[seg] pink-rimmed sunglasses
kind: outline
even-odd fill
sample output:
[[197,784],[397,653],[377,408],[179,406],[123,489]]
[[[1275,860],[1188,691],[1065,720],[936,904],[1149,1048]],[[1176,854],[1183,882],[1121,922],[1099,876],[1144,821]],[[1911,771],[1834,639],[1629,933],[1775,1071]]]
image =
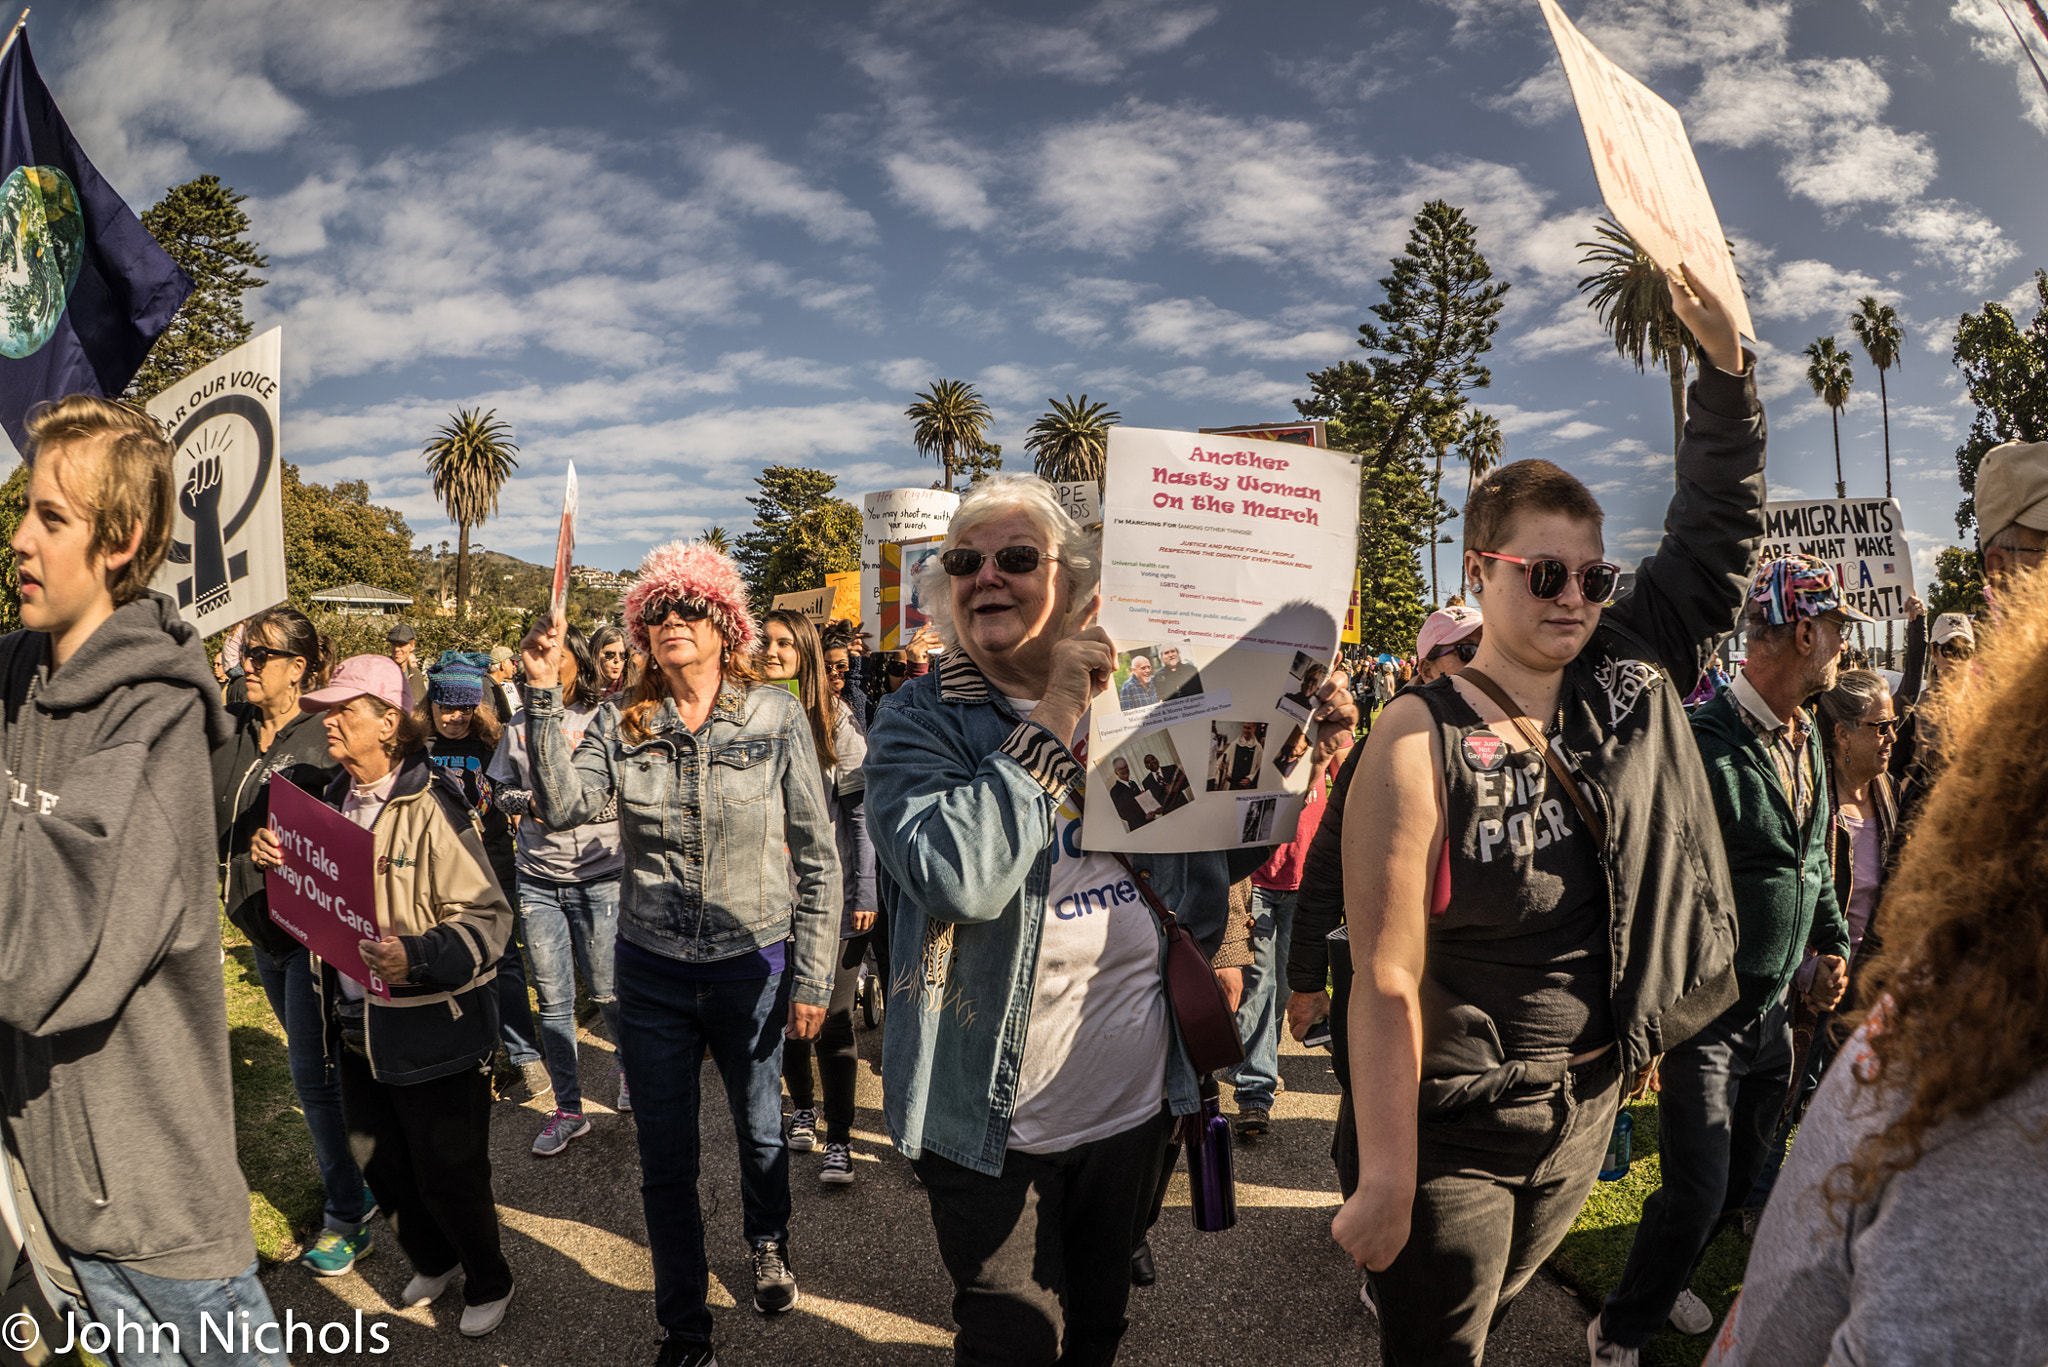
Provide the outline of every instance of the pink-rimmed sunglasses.
[[1611,562],[1597,561],[1573,571],[1561,560],[1546,557],[1533,559],[1490,552],[1478,552],[1483,557],[1524,567],[1528,590],[1532,597],[1541,600],[1554,600],[1562,594],[1571,580],[1577,578],[1586,601],[1600,607],[1611,603],[1618,588],[1622,567]]

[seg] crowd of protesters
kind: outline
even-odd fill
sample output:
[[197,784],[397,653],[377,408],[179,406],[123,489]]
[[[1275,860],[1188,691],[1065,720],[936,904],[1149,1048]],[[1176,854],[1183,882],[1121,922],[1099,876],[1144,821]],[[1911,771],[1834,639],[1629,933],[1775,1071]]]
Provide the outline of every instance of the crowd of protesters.
[[[2048,1221],[2047,830],[2040,681],[2048,671],[2048,444],[2007,443],[1987,455],[1974,492],[1986,580],[1981,612],[1910,613],[1905,674],[1894,686],[1846,644],[1856,613],[1827,564],[1795,555],[1761,563],[1766,438],[1753,367],[1725,310],[1688,274],[1671,300],[1700,349],[1663,542],[1625,585],[1591,491],[1548,461],[1510,462],[1479,480],[1464,509],[1459,595],[1426,617],[1405,659],[1358,652],[1304,670],[1279,764],[1308,778],[1299,821],[1268,845],[1177,854],[1090,851],[1082,836],[1089,709],[1118,671],[1118,646],[1096,621],[1101,544],[1035,476],[990,476],[965,494],[926,573],[930,626],[876,653],[858,624],[754,611],[733,561],[702,541],[656,547],[607,624],[590,636],[544,612],[516,646],[418,661],[413,629],[394,628],[389,653],[344,659],[290,606],[244,622],[216,663],[149,580],[169,548],[172,455],[153,423],[113,403],[73,397],[32,419],[28,514],[14,543],[25,630],[0,640],[8,934],[0,937],[0,1076],[8,1209],[47,1305],[156,1324],[237,1311],[270,1335],[205,1362],[286,1361],[257,1271],[234,1140],[216,906],[245,934],[286,1048],[325,1198],[306,1269],[336,1277],[373,1252],[378,1215],[412,1271],[400,1302],[425,1307],[460,1282],[462,1334],[497,1330],[518,1290],[492,1198],[493,1095],[549,1100],[531,1153],[571,1164],[591,1093],[635,1121],[662,1367],[716,1364],[701,1176],[702,1063],[715,1062],[735,1128],[754,1310],[777,1315],[799,1303],[791,1154],[828,1187],[854,1183],[855,1001],[886,998],[880,1063],[885,1124],[925,1192],[962,1364],[1110,1364],[1134,1290],[1160,1277],[1148,1241],[1179,1157],[1229,1090],[1238,1140],[1270,1144],[1283,1032],[1329,1047],[1341,1097],[1329,1151],[1343,1202],[1332,1223],[1390,1364],[1471,1364],[1586,1203],[1631,1098],[1656,1093],[1662,1169],[1619,1280],[1585,1330],[1590,1363],[1628,1367],[1657,1332],[1709,1333],[1717,1315],[1692,1287],[1709,1241],[1733,1221],[1755,1235],[1749,1276],[1712,1349],[1720,1363],[2040,1361],[2040,1230]],[[285,862],[269,806],[284,781],[371,833],[378,934],[343,961],[312,955],[270,918],[265,875]],[[1137,656],[1121,701],[1143,706],[1200,689],[1191,661]],[[580,1067],[578,981],[616,1076]],[[1236,1037],[1219,1060],[1194,997]],[[1136,780],[1119,768],[1111,799],[1138,809]],[[214,822],[193,790],[210,754]]]

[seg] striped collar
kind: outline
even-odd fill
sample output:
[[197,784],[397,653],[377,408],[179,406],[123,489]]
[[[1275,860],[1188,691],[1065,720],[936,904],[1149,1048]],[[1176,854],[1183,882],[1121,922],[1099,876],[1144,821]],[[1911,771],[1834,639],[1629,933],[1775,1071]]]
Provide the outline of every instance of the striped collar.
[[956,647],[940,655],[937,669],[941,699],[945,702],[967,704],[986,704],[992,700],[993,694],[986,677],[968,657],[964,650]]

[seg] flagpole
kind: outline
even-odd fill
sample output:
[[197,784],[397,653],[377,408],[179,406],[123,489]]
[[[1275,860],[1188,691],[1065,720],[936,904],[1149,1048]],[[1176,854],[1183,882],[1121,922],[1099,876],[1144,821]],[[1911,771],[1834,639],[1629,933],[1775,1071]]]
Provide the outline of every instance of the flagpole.
[[25,7],[19,18],[9,32],[4,43],[0,45],[0,58],[4,58],[25,25],[31,10]]

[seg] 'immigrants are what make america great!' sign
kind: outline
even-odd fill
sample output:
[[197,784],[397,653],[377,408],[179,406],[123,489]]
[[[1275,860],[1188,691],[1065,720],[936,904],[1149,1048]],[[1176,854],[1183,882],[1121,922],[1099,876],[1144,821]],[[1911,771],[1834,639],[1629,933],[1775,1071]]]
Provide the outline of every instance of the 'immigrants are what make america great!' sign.
[[1905,601],[1914,594],[1911,559],[1899,502],[1893,498],[1771,502],[1764,506],[1765,532],[1759,563],[1790,554],[1805,554],[1822,560],[1833,566],[1847,604],[1878,620],[1905,619]]

